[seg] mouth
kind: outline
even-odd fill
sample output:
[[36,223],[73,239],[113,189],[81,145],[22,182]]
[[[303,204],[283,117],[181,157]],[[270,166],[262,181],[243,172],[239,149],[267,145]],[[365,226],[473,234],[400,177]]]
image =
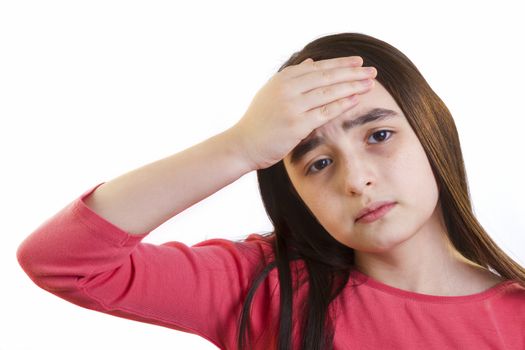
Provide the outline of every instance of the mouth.
[[392,203],[388,203],[379,207],[374,210],[369,212],[364,215],[361,216],[354,221],[357,223],[370,223],[379,219],[388,213],[397,203],[393,202]]

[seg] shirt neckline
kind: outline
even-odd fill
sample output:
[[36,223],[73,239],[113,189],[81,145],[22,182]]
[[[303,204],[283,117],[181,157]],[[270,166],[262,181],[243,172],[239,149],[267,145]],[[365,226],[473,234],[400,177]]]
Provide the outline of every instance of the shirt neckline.
[[512,280],[508,280],[502,281],[484,291],[472,294],[459,296],[441,296],[419,293],[405,290],[394,287],[381,282],[353,268],[349,275],[355,280],[370,287],[392,295],[406,299],[420,301],[444,303],[458,303],[483,300],[492,296],[503,290],[508,285],[515,282]]

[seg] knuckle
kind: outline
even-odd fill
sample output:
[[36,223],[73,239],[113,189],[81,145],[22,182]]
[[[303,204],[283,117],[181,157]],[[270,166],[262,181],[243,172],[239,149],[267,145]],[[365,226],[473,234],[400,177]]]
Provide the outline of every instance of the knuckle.
[[296,66],[286,66],[286,67],[282,69],[282,70],[278,72],[278,75],[283,76],[289,76],[293,74],[296,68]]
[[326,96],[326,95],[330,95],[332,93],[333,89],[330,87],[325,87],[321,89],[321,95]]
[[322,70],[321,75],[323,82],[330,82],[333,77],[333,73],[332,73],[328,71],[323,71]]
[[287,97],[291,88],[290,83],[286,80],[279,80],[275,87],[275,92],[278,96]]
[[320,110],[320,114],[323,116],[328,116],[330,113],[329,106],[330,105],[326,104],[322,106]]
[[289,66],[284,66],[286,67],[282,68],[280,72],[287,72],[291,70],[294,65],[287,65]]
[[289,67],[285,67],[285,68],[279,71],[272,76],[271,79],[276,79],[274,78],[286,76],[290,74],[288,69],[287,68]]

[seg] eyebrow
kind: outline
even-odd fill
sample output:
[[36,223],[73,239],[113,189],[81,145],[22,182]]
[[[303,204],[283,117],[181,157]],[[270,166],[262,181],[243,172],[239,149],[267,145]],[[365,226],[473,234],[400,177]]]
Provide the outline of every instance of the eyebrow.
[[[358,126],[359,126],[379,120],[382,120],[400,115],[393,110],[382,108],[374,108],[355,119],[343,121],[340,127],[345,131],[347,131]],[[301,141],[291,152],[290,163],[293,165],[301,161],[305,155],[322,145],[326,143],[326,141],[323,137],[317,136],[312,136]]]

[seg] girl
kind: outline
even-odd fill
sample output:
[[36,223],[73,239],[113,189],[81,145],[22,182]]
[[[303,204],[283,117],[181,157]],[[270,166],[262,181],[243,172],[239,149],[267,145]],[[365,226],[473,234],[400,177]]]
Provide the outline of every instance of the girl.
[[[225,349],[525,349],[525,269],[503,252],[490,237],[473,214],[458,135],[451,114],[410,60],[396,48],[378,39],[360,33],[342,33],[316,39],[291,57],[256,95],[243,117],[231,128],[188,149],[92,187],[43,224],[22,242],[16,254],[20,265],[38,286],[77,305],[104,313],[196,334]],[[140,241],[162,223],[251,171],[256,169],[262,199],[275,230],[269,234],[251,234],[244,240],[210,239],[190,247],[176,240],[158,246]]]

